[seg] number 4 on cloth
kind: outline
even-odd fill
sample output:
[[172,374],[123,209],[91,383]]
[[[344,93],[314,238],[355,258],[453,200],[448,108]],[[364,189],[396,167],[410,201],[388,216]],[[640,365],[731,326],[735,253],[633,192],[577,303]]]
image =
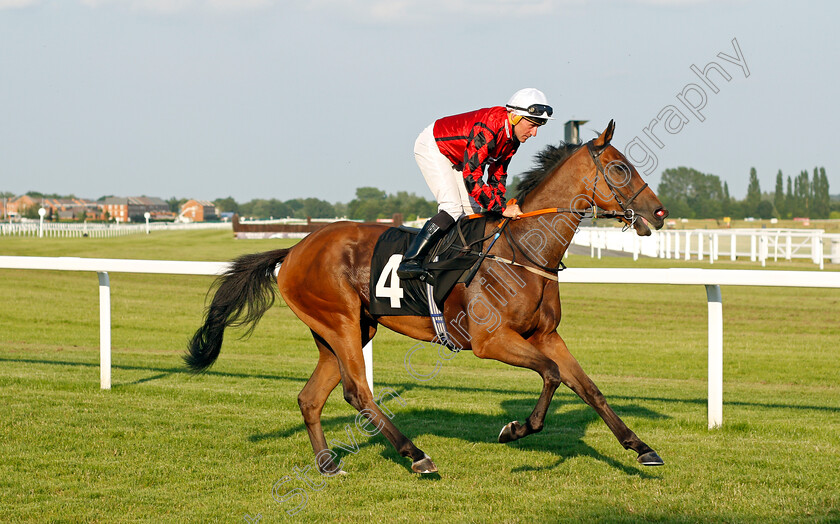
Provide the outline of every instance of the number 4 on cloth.
[[[404,292],[400,285],[400,280],[396,272],[403,258],[402,254],[393,254],[383,268],[375,288],[375,293],[377,297],[384,298],[390,298],[390,306],[395,309],[399,309],[401,305],[400,299],[404,297]],[[390,284],[387,283],[390,276]]]

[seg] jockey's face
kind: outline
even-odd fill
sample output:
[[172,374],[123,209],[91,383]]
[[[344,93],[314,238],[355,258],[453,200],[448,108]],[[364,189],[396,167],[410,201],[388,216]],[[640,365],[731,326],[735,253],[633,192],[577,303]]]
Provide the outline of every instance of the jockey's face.
[[537,130],[540,126],[522,117],[518,123],[513,126],[513,133],[519,142],[524,143],[528,138],[537,136]]

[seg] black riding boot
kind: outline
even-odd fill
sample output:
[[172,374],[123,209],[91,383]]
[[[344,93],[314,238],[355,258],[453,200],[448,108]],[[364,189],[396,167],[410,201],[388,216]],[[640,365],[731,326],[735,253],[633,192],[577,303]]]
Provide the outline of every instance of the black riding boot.
[[455,222],[453,218],[446,211],[441,211],[427,222],[409,246],[400,265],[397,270],[397,276],[401,279],[411,279],[418,278],[422,281],[426,281],[429,276],[423,267],[423,261],[426,255],[438,239],[446,233]]

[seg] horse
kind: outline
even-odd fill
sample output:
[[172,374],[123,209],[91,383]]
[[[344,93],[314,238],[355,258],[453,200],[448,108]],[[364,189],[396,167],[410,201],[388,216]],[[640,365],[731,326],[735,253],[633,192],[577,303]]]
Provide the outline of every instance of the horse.
[[[595,383],[587,376],[557,331],[562,314],[557,275],[564,253],[581,220],[591,212],[618,219],[641,236],[651,235],[649,224],[661,229],[668,212],[631,163],[610,143],[616,125],[611,120],[604,132],[584,145],[566,144],[551,146],[537,157],[543,164],[525,175],[517,196],[523,216],[511,221],[499,216],[485,224],[488,239],[499,230],[507,242],[484,240],[487,258],[497,258],[480,266],[471,285],[457,284],[446,298],[442,309],[445,319],[459,318],[458,328],[450,332],[451,341],[478,357],[532,370],[541,376],[544,386],[533,410],[524,423],[513,421],[502,428],[497,441],[507,443],[542,430],[552,397],[562,382],[598,413],[623,447],[636,453],[638,463],[647,466],[661,465],[665,462],[616,415]],[[202,373],[218,358],[226,327],[246,326],[249,334],[276,297],[275,284],[286,304],[310,329],[319,353],[315,369],[297,398],[320,473],[329,476],[344,474],[328,447],[321,424],[321,412],[330,393],[341,381],[345,400],[378,428],[401,456],[410,458],[412,471],[422,474],[438,472],[433,460],[401,432],[377,404],[367,383],[362,348],[374,337],[380,325],[419,341],[439,342],[430,317],[410,316],[373,316],[370,312],[370,266],[375,243],[388,226],[339,221],[318,229],[290,248],[240,256],[216,282],[216,289],[201,326],[190,341],[184,359],[191,372]],[[490,329],[486,319],[489,308],[498,313],[499,321]]]

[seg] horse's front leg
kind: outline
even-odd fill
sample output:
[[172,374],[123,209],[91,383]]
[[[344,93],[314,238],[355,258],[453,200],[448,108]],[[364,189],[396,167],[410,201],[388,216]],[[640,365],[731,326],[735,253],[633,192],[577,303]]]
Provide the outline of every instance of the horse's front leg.
[[534,341],[536,346],[549,358],[556,363],[559,370],[562,382],[575,392],[580,398],[594,409],[605,422],[625,449],[631,449],[638,454],[637,460],[640,464],[651,466],[665,464],[656,452],[635,435],[616,414],[609,405],[599,389],[583,370],[577,361],[571,354],[562,338],[556,332],[552,332]]
[[511,365],[536,371],[541,377],[544,383],[543,388],[535,408],[524,424],[514,421],[503,427],[498,437],[499,442],[504,443],[513,441],[542,430],[549,406],[555,392],[561,382],[561,377],[557,365],[518,333],[502,328],[498,328],[504,330],[483,341],[473,341],[473,352],[478,358],[493,359]]

